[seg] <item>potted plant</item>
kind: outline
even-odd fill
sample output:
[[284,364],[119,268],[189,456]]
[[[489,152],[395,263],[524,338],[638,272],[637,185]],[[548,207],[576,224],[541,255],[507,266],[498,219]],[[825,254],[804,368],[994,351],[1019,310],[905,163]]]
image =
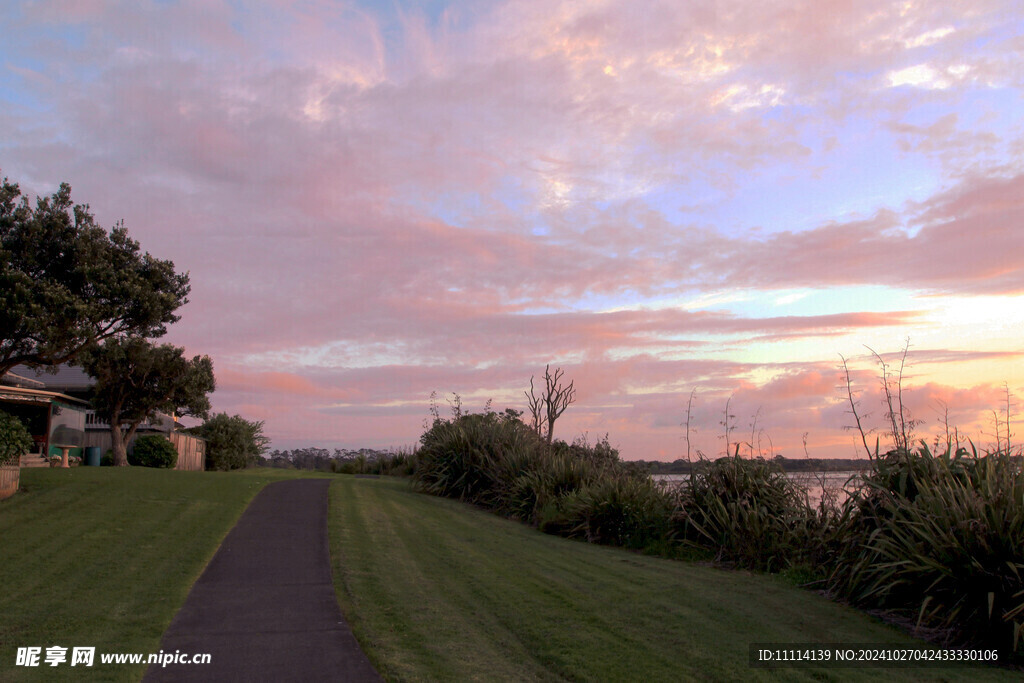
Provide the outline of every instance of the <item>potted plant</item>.
[[0,410],[0,499],[6,498],[17,492],[20,481],[20,457],[32,447],[33,442],[30,434],[23,424],[16,418]]

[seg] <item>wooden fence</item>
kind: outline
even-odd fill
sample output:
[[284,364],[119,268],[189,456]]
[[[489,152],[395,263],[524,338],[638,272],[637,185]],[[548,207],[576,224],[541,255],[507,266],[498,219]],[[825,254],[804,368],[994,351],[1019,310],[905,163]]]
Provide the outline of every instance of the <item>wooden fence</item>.
[[0,500],[7,498],[16,493],[19,487],[20,477],[20,467],[18,461],[11,464],[0,465]]
[[175,469],[201,471],[205,469],[206,449],[206,441],[198,437],[176,431],[169,435],[171,443],[175,445],[178,452],[178,459]]
[[[176,431],[168,433],[161,431],[147,431],[137,433],[128,446],[129,452],[134,444],[134,440],[140,436],[149,435],[159,435],[169,439],[178,451],[178,460],[175,469],[184,470],[201,471],[205,469],[206,451],[206,441],[202,438]],[[94,446],[101,448],[101,453],[105,453],[113,447],[109,430],[94,430],[86,430],[85,437],[85,447]]]

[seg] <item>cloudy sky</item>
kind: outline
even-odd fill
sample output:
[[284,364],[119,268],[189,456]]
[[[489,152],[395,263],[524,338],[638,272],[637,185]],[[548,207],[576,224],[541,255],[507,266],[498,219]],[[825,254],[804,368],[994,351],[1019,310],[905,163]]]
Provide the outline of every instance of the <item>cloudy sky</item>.
[[432,392],[459,392],[467,409],[526,407],[522,389],[551,362],[575,381],[579,399],[558,424],[556,437],[608,435],[627,459],[675,459],[685,453],[683,421],[692,390],[693,449],[720,453],[726,400],[739,439],[790,457],[811,456],[855,456],[840,378],[840,355],[847,357],[868,424],[883,429],[877,375],[865,345],[893,361],[909,337],[904,397],[924,437],[941,432],[940,414],[984,444],[992,442],[993,418],[1024,408],[1021,363],[1024,320],[1024,11],[1016,0],[955,2],[844,0],[713,2],[405,1],[40,0],[4,3],[0,12],[0,171],[30,195],[49,194],[64,180],[105,226],[122,219],[143,248],[191,273],[192,295],[167,340],[213,358],[218,380],[214,409],[264,421],[274,446],[399,446],[417,441]]

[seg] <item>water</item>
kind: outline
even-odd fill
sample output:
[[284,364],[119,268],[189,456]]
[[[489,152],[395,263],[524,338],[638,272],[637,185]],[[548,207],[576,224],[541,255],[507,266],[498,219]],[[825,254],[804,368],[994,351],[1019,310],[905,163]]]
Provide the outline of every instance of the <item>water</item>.
[[[821,501],[823,490],[835,491],[837,495],[837,500],[840,504],[845,501],[857,480],[850,480],[860,475],[859,471],[838,471],[836,472],[799,472],[787,473],[787,477],[807,490],[810,504],[816,507]],[[651,476],[655,482],[662,482],[667,486],[675,486],[689,480],[689,474],[656,474]]]

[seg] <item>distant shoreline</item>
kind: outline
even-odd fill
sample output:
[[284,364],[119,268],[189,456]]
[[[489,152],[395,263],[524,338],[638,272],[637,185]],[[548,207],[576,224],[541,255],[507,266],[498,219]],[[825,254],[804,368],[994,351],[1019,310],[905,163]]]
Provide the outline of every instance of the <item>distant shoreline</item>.
[[[856,459],[826,459],[814,458],[790,459],[779,456],[770,461],[779,465],[785,473],[810,472],[832,472],[863,471],[869,469],[871,465],[869,460],[860,458]],[[712,460],[699,460],[689,461],[678,459],[672,462],[650,461],[639,460],[629,462],[635,462],[637,466],[653,474],[690,474],[707,466]]]

